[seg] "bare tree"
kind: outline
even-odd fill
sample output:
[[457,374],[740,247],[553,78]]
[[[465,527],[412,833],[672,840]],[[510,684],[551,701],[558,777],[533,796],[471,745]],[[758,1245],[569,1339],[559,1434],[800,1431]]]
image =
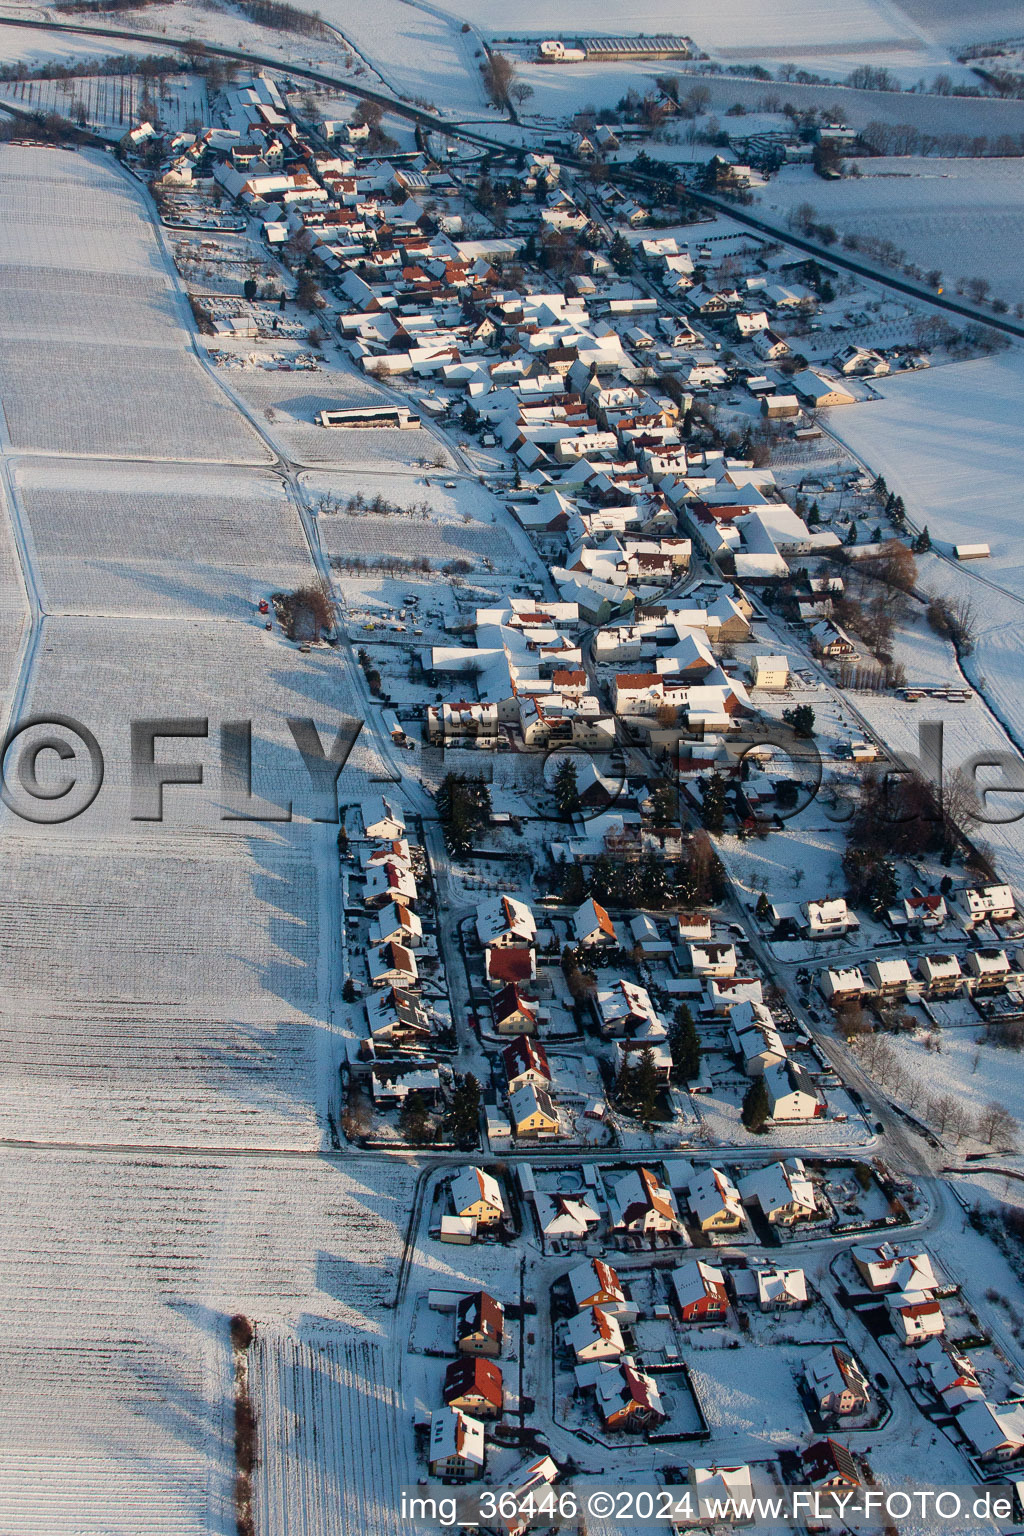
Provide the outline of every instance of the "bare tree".
[[988,1145],[996,1145],[1000,1150],[1009,1151],[1014,1149],[1016,1138],[1016,1124],[1014,1118],[1005,1106],[997,1101],[990,1101],[978,1116],[977,1125],[977,1135]]
[[951,1094],[944,1094],[933,1100],[929,1101],[927,1108],[927,1117],[933,1128],[940,1136],[944,1135],[951,1123],[956,1107],[956,1101]]

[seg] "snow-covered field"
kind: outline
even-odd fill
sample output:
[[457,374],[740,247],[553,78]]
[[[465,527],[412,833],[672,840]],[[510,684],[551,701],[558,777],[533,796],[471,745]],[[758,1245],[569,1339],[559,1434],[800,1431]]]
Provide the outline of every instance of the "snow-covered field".
[[809,167],[787,166],[757,197],[762,209],[781,224],[796,205],[810,201],[821,219],[833,225],[841,235],[851,231],[890,240],[907,253],[907,259],[925,268],[943,271],[949,292],[960,278],[985,278],[995,294],[1012,303],[1024,298],[1024,283],[1019,256],[1024,240],[1024,160],[1014,158],[972,160],[901,157],[858,160],[863,176],[824,183]]
[[[1024,742],[1024,641],[1020,627],[1024,609],[1024,582],[1019,551],[1019,456],[1024,424],[1021,389],[1024,378],[1024,357],[1017,348],[991,359],[933,369],[925,373],[877,381],[883,398],[840,416],[830,412],[829,426],[905,499],[911,519],[931,531],[937,551],[948,557],[955,542],[987,542],[993,557],[966,565],[932,556],[921,562],[922,585],[933,593],[970,596],[977,614],[977,640],[965,667],[968,677],[980,686],[1019,748]],[[949,762],[953,768],[984,747],[1006,750],[1008,742],[991,715],[979,705],[952,705],[929,699],[911,707],[865,694],[857,702],[898,748],[915,750],[918,719],[944,718]],[[1014,864],[1006,873],[1019,883],[1024,879],[1024,822],[981,829],[983,837]]]
[[279,481],[262,471],[182,468],[27,459],[20,462],[14,476],[29,524],[49,612],[253,619],[254,604],[270,590],[291,590],[308,576],[308,554],[297,516]]
[[[375,1169],[372,1182],[315,1157],[290,1161],[243,1157],[107,1154],[5,1149],[0,1230],[0,1284],[6,1320],[0,1345],[0,1533],[4,1536],[68,1536],[204,1536],[233,1529],[228,1316],[238,1310],[311,1344],[387,1331],[381,1306],[392,1290],[413,1177],[398,1163]],[[381,1461],[368,1465],[348,1433],[325,1447],[335,1463],[342,1460],[354,1498],[358,1476],[380,1489]],[[345,1401],[347,1423],[374,1409],[370,1383]],[[328,1389],[305,1423],[310,1434],[331,1421]],[[367,1528],[348,1522],[331,1528],[355,1533]],[[266,1535],[295,1528],[266,1524]]]
[[[268,450],[189,352],[185,313],[139,196],[103,157],[9,147],[0,152],[5,213],[0,258],[18,281],[4,296],[0,399],[8,429],[0,448],[11,497],[0,538],[0,657],[5,695],[18,677],[18,714],[65,712],[95,731],[106,757],[106,780],[92,807],[65,827],[37,828],[5,809],[0,822],[0,1119],[3,1198],[0,1202],[0,1536],[202,1536],[234,1529],[228,1316],[242,1310],[283,1341],[335,1348],[358,1333],[384,1337],[415,1171],[398,1163],[374,1169],[372,1180],[325,1159],[341,1046],[331,1006],[339,986],[340,916],[334,827],[308,821],[307,778],[285,718],[310,715],[329,740],[341,715],[363,713],[344,651],[299,652],[253,614],[257,596],[314,575],[296,511],[264,467]],[[164,744],[170,755],[202,760],[205,784],[168,794],[164,822],[133,822],[129,802],[129,722],[137,717],[208,717],[210,739]],[[255,792],[297,806],[293,824],[225,822],[216,741],[224,719],[252,720]],[[42,614],[17,676],[24,599],[11,536],[22,528],[26,567],[40,593]],[[359,795],[380,760],[360,742],[343,775],[343,793]],[[348,1387],[342,1419],[355,1419],[374,1390],[368,1378]],[[350,1509],[343,1530],[373,1529],[373,1520]],[[194,462],[224,456],[244,461],[235,469]]]
[[453,462],[438,440],[424,429],[326,429],[315,424],[316,414],[323,409],[362,407],[381,403],[382,393],[366,376],[353,371],[300,374],[255,369],[231,371],[224,381],[227,388],[256,409],[284,450],[297,461],[306,464],[336,464],[363,469],[410,464],[424,455],[429,461],[442,452],[447,463]]

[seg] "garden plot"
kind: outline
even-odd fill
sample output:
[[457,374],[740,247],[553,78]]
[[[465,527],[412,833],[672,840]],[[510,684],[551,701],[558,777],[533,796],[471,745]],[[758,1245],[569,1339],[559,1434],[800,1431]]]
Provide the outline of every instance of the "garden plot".
[[[0,82],[0,97],[22,110],[52,113],[109,133],[113,140],[120,139],[127,130],[151,114],[154,108],[144,106],[143,97],[153,98],[156,83],[137,75],[76,76],[68,79],[51,79]],[[165,87],[155,98],[157,120],[168,133],[182,130],[191,124],[210,122],[210,110],[204,82],[200,76],[167,76]]]
[[[100,794],[88,810],[65,828],[69,838],[138,831],[129,811],[129,723],[130,719],[196,716],[210,719],[209,741],[170,748],[173,755],[198,758],[206,764],[204,785],[169,790],[167,826],[215,829],[245,838],[251,830],[246,822],[223,822],[217,734],[224,719],[249,719],[252,723],[253,788],[279,805],[292,799],[296,817],[306,817],[318,808],[310,793],[310,780],[296,752],[287,721],[290,716],[311,715],[324,739],[332,739],[341,716],[362,716],[355,678],[341,651],[319,646],[306,656],[276,632],[204,620],[178,625],[84,617],[60,617],[49,620],[28,703],[31,709],[69,714],[83,719],[97,735],[105,755],[106,773]],[[380,764],[371,747],[359,737],[343,772],[374,773]],[[27,828],[4,811],[0,828]]]
[[[732,1348],[693,1351],[688,1358],[692,1381],[708,1423],[715,1435],[715,1445],[728,1441],[728,1453],[761,1455],[808,1432],[808,1423],[794,1377],[813,1350],[782,1344],[767,1349],[759,1342]],[[741,1453],[740,1444],[748,1448]]]
[[[323,508],[318,520],[321,539],[328,557],[338,561],[341,578],[346,579],[345,563],[363,559],[370,567],[392,554],[401,559],[427,559],[436,570],[453,560],[467,560],[477,572],[517,564],[520,558],[509,532],[498,522],[503,516],[498,502],[488,490],[462,477],[454,484],[444,484],[436,472],[417,476],[376,474],[369,489],[364,478],[341,473],[327,477],[306,475],[303,482],[313,505]],[[348,508],[354,495],[361,497],[361,506]],[[350,437],[348,431],[333,433],[337,437]]]
[[905,251],[908,259],[926,270],[934,268],[945,273],[947,291],[958,278],[987,278],[995,294],[1011,302],[1024,299],[1024,282],[1017,258],[1024,235],[1024,162],[1018,159],[865,158],[858,162],[863,175],[825,183],[808,167],[788,166],[757,197],[763,210],[780,224],[796,205],[810,201],[820,218],[840,231],[886,238]]
[[[1,1536],[55,1536],[150,1532],[157,1536],[200,1536],[227,1528],[233,1480],[227,1317],[241,1310],[258,1324],[314,1343],[387,1333],[385,1305],[391,1298],[412,1186],[412,1172],[397,1163],[375,1168],[372,1191],[362,1178],[315,1158],[293,1163],[248,1158],[172,1157],[7,1151],[0,1228],[0,1288],[5,1298],[5,1326],[0,1351],[0,1408],[5,1428],[0,1452]],[[354,1446],[360,1420],[371,1425],[377,1393],[367,1346],[362,1354],[338,1350],[333,1369],[350,1394],[346,1435],[330,1438],[329,1452]],[[377,1453],[372,1463],[382,1502],[393,1499],[392,1472]],[[280,1422],[271,1418],[266,1450],[272,1450]],[[313,1435],[316,1409],[302,1424]]]
[[289,591],[309,580],[312,567],[298,517],[279,481],[260,471],[191,469],[39,460],[21,462],[16,469],[18,494],[28,518],[48,612],[252,619],[256,602],[273,590]]

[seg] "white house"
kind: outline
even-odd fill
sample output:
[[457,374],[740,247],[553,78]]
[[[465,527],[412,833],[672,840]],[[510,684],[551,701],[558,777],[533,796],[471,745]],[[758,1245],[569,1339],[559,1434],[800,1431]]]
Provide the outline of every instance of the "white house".
[[363,799],[360,806],[361,816],[366,837],[373,840],[390,840],[404,837],[406,829],[404,816],[394,800],[380,794]]
[[805,1122],[824,1115],[826,1107],[806,1070],[791,1060],[764,1071],[764,1079],[768,1093],[770,1117],[776,1122]]
[[867,984],[861,970],[855,967],[840,969],[829,968],[822,972],[819,979],[819,985],[826,999],[835,1005],[859,999],[867,990]]
[[484,1426],[482,1421],[462,1412],[458,1409],[449,1407],[433,1411],[431,1418],[430,1444],[428,1455],[429,1468],[432,1476],[464,1480],[478,1475],[485,1465]]
[[964,926],[970,928],[982,922],[1008,922],[1016,916],[1016,904],[1011,887],[1005,884],[994,884],[982,887],[966,889],[959,893],[958,900]]
[[784,1269],[774,1267],[756,1270],[759,1309],[766,1313],[802,1307],[807,1304],[808,1296],[805,1272],[799,1268]]
[[585,1362],[595,1360],[618,1360],[625,1352],[625,1345],[619,1322],[616,1316],[599,1305],[581,1309],[569,1319],[566,1330],[569,1341],[575,1353],[577,1362]]
[[893,959],[871,959],[866,968],[866,979],[870,990],[881,996],[904,996],[911,985],[913,980],[909,965],[906,959],[901,957]]
[[575,942],[586,946],[601,945],[617,946],[619,940],[607,910],[593,899],[589,897],[573,915],[572,919]]
[[545,1238],[570,1239],[583,1242],[600,1222],[600,1215],[585,1195],[563,1195],[538,1192],[533,1199],[539,1228]]
[[838,1344],[832,1344],[807,1359],[804,1369],[805,1379],[821,1413],[832,1416],[866,1412],[870,1402],[869,1382],[862,1368],[849,1350]]
[[536,937],[537,925],[531,909],[527,903],[512,897],[502,895],[487,900],[479,906],[476,922],[477,935],[481,944],[488,948],[497,947],[516,947],[525,948],[532,945]]
[[944,1333],[946,1325],[940,1302],[927,1291],[903,1291],[885,1296],[886,1304],[890,1313],[894,1331],[905,1345],[913,1345]]
[[956,1425],[963,1431],[979,1461],[986,1462],[1004,1461],[1016,1457],[1024,1448],[1024,1405],[1017,1403],[994,1406],[986,1401],[969,1403],[957,1414]]
[[812,938],[821,938],[844,934],[860,926],[858,917],[850,911],[844,898],[838,897],[805,903],[803,907],[807,935]]
[[673,1193],[650,1169],[642,1168],[632,1170],[618,1178],[611,1186],[608,1192],[609,1221],[613,1229],[641,1233],[678,1232],[682,1230],[682,1223]]
[[695,975],[710,977],[734,977],[737,969],[737,958],[735,948],[731,943],[713,944],[700,944],[690,943],[688,947],[690,968]]

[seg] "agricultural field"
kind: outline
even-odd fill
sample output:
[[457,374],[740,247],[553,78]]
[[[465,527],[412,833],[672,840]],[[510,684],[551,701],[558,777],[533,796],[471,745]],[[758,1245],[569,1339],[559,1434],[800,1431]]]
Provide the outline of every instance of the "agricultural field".
[[383,395],[368,378],[354,371],[301,374],[256,369],[231,371],[224,383],[229,390],[256,410],[273,440],[295,461],[305,464],[337,464],[360,469],[386,468],[413,463],[425,455],[429,461],[439,454],[451,465],[455,462],[439,440],[423,429],[325,429],[316,424],[315,417],[321,409],[355,408],[381,404]]
[[404,1536],[412,1528],[397,1514],[395,1490],[415,1479],[415,1470],[400,1425],[390,1353],[373,1339],[296,1338],[267,1331],[258,1338],[255,1377],[262,1408],[257,1504],[263,1524],[259,1536],[298,1536],[308,1530],[311,1516],[322,1530],[353,1530],[372,1536]]
[[278,480],[259,470],[194,469],[25,459],[15,469],[17,490],[30,527],[48,611],[118,616],[201,617],[252,620],[255,604],[270,591],[290,591],[308,578],[309,555],[296,512]]
[[993,294],[1011,303],[1024,300],[1024,280],[1017,257],[1024,239],[1024,161],[1018,158],[973,160],[906,157],[859,159],[862,176],[834,182],[822,182],[809,167],[787,166],[757,197],[762,212],[781,225],[796,206],[809,201],[822,221],[833,225],[841,236],[849,232],[887,239],[906,252],[906,260],[942,272],[948,292],[962,277],[987,279]]
[[[0,1532],[3,1536],[134,1535],[201,1536],[227,1528],[234,1474],[230,1419],[230,1367],[226,1319],[238,1309],[276,1335],[337,1340],[386,1332],[384,1305],[391,1298],[413,1175],[398,1163],[375,1170],[372,1189],[362,1177],[314,1157],[289,1162],[258,1157],[27,1151],[5,1153],[5,1198],[0,1216],[0,1285],[7,1300],[0,1356],[0,1402],[6,1427],[0,1452]],[[355,1375],[347,1382],[352,1425],[373,1410],[372,1382]],[[345,1438],[343,1475],[350,1484],[368,1471],[357,1442]]]
[[352,0],[326,0],[317,6],[302,0],[303,9],[315,9],[330,25],[337,27],[400,98],[426,103],[459,116],[483,117],[487,104],[478,66],[479,39],[471,32],[461,31],[461,19],[432,5],[409,4],[402,0],[378,0],[370,10]]

